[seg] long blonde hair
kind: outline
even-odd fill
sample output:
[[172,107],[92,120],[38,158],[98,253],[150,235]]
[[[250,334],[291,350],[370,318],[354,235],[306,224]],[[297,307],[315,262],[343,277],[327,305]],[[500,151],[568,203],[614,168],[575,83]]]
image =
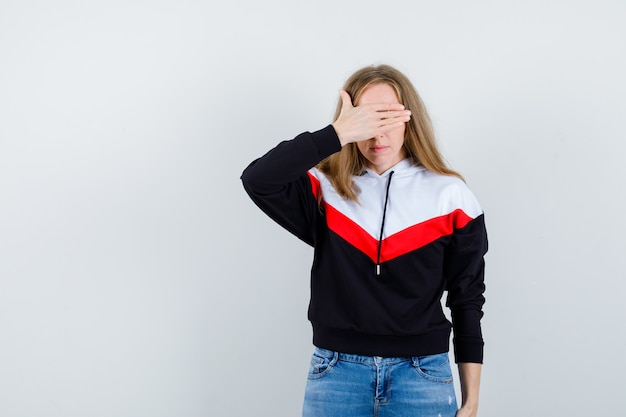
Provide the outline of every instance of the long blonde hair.
[[[365,89],[370,85],[381,83],[390,85],[395,91],[401,104],[411,111],[411,120],[406,123],[403,149],[407,158],[415,165],[421,165],[430,171],[440,174],[456,176],[462,179],[461,175],[447,166],[437,146],[431,121],[424,104],[411,82],[403,73],[388,65],[367,66],[357,71],[346,81],[344,88],[352,98],[352,102],[356,105]],[[343,197],[357,202],[359,191],[351,176],[362,174],[366,166],[366,161],[359,151],[355,142],[342,147],[340,152],[336,153],[321,161],[317,167],[327,176],[338,193]],[[339,99],[333,121],[337,121],[343,104]]]

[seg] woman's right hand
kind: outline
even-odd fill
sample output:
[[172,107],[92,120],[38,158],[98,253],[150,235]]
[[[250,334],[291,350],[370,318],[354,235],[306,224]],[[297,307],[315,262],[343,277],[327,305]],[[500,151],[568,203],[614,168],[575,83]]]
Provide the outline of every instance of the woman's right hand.
[[403,124],[410,120],[410,111],[405,109],[403,105],[399,103],[389,103],[369,104],[353,106],[350,95],[344,90],[339,91],[342,101],[342,105],[340,114],[336,121],[332,124],[338,136],[342,146],[349,143],[362,141],[370,139],[399,127]]

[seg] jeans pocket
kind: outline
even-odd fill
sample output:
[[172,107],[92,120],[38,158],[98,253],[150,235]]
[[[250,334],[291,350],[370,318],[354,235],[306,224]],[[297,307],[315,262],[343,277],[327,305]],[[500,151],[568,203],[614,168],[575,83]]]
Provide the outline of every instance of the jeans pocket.
[[449,357],[448,353],[437,354],[417,357],[412,357],[413,366],[417,373],[424,378],[436,382],[451,384],[453,380]]
[[331,372],[336,363],[338,359],[338,353],[336,352],[316,347],[312,356],[308,374],[308,379],[318,379],[326,375]]

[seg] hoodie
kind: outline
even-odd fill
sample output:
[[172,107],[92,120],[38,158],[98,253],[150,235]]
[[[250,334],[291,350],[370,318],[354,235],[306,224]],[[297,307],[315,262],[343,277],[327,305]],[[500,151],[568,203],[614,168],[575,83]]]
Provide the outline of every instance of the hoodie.
[[[320,348],[361,355],[411,357],[447,352],[452,328],[456,362],[483,362],[483,341],[480,323],[484,301],[484,255],[488,249],[483,210],[465,183],[456,177],[436,174],[405,159],[380,175],[369,169],[353,177],[359,192],[359,202],[348,200],[338,195],[327,177],[314,166],[342,148],[333,127],[329,125],[320,131],[303,133],[292,140],[283,142],[247,167],[241,177],[245,189],[257,206],[287,230],[314,248],[311,276],[311,296],[308,313],[313,329],[313,343]],[[450,309],[452,322],[445,317],[441,301],[447,291],[446,306]]]

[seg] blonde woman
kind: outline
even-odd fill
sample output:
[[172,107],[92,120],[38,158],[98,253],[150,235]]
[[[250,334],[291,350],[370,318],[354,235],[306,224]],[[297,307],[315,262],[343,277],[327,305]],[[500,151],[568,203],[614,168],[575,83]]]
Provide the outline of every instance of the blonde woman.
[[[283,142],[248,166],[241,177],[245,188],[254,202],[277,223],[314,248],[309,313],[315,347],[308,376],[303,409],[303,417],[428,416],[476,416],[483,350],[480,322],[484,300],[484,255],[487,250],[487,238],[482,209],[460,175],[446,166],[436,144],[429,116],[416,90],[406,76],[391,66],[366,66],[351,76],[342,88],[334,122],[320,131],[303,133],[292,140]],[[461,407],[457,407],[448,352],[451,329],[462,394]],[[452,323],[446,319],[440,301],[446,290]]]

